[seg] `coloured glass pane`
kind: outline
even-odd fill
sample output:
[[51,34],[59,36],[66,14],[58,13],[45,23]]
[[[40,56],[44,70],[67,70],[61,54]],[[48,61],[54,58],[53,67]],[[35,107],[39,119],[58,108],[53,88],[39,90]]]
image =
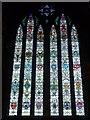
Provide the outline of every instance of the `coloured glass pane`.
[[42,26],[40,25],[38,29],[37,36],[37,41],[36,56],[36,70],[35,85],[35,104],[34,115],[37,116],[42,116],[43,114],[43,86],[44,80],[43,79],[44,65],[44,35]]
[[71,38],[72,52],[73,67],[73,74],[74,80],[74,84],[75,98],[76,113],[76,115],[82,116],[83,115],[85,115],[84,108],[83,92],[82,83],[81,67],[80,63],[80,59],[79,46],[78,35],[76,27],[73,25],[72,27],[71,34]]
[[61,63],[62,77],[62,89],[63,103],[63,116],[71,116],[72,115],[71,104],[71,98],[70,83],[70,76],[69,65],[69,61],[68,46],[68,40],[67,29],[67,25],[66,20],[64,14],[62,14],[60,22],[60,30],[61,40],[60,38],[61,46]]
[[52,25],[50,33],[50,115],[53,116],[58,116],[59,114],[59,103],[58,88],[58,61],[57,46],[57,35],[56,30],[54,25]]
[[20,25],[17,31],[16,39],[15,48],[14,54],[13,69],[12,77],[11,88],[10,101],[9,116],[12,116],[17,115],[18,105],[19,90],[20,75],[21,63],[22,49],[22,45],[23,33],[22,26]]
[[27,27],[26,42],[25,57],[24,73],[23,87],[23,91],[22,106],[22,116],[26,115],[29,116],[30,116],[31,104],[31,93],[32,79],[32,66],[33,52],[33,39],[34,25],[34,21],[31,13],[30,15],[27,22]]

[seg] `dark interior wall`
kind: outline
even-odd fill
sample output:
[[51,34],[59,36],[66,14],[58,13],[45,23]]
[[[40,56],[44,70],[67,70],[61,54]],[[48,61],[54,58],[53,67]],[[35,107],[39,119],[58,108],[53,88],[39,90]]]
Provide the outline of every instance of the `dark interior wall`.
[[[3,51],[2,55],[3,55],[2,61],[3,59],[3,64],[2,68],[3,72],[3,80],[2,78],[3,87],[2,85],[3,91],[3,116],[8,116],[7,114],[9,102],[11,82],[12,77],[13,61],[14,49],[16,33],[17,29],[23,18],[29,14],[31,11],[35,17],[36,16],[40,21],[41,21],[45,31],[48,33],[47,30],[48,25],[45,28],[44,21],[42,22],[43,19],[37,11],[43,5],[48,3],[43,3],[3,3],[2,18],[2,23],[3,21],[2,28],[2,35],[3,39],[2,44]],[[89,5],[88,3],[58,3],[54,2],[56,3],[49,3],[48,4],[53,6],[54,7],[56,11],[54,17],[53,15],[52,19],[49,18],[50,21],[54,21],[54,20],[57,16],[61,16],[62,11],[66,16],[69,16],[72,22],[73,23],[75,24],[78,30],[80,47],[81,59],[82,70],[84,89],[85,103],[87,116],[89,117],[90,111],[90,102],[89,104],[90,99],[89,95],[90,87],[89,89],[90,81],[90,52],[89,54],[90,49],[89,32],[89,18],[90,14]],[[49,41],[46,41],[45,44],[45,46],[49,48]],[[46,49],[45,53],[46,57],[47,57],[48,49]],[[46,70],[47,68],[49,63],[46,63]],[[49,58],[45,58],[47,60],[49,60]],[[48,37],[46,37],[46,40],[47,40]],[[51,24],[54,22],[50,22]],[[46,114],[47,116],[47,113]]]

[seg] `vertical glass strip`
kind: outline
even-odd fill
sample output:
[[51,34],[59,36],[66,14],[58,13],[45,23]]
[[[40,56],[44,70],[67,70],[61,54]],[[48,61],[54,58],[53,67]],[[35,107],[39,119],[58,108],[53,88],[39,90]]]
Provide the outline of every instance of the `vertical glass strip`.
[[37,36],[37,41],[36,56],[36,73],[35,88],[35,108],[34,115],[37,116],[42,116],[43,114],[43,84],[44,80],[43,79],[44,65],[44,35],[42,26],[40,25],[38,29]]
[[22,27],[20,24],[19,27],[17,31],[16,39],[15,48],[14,55],[13,68],[12,79],[11,86],[10,101],[9,116],[12,116],[17,115],[18,105],[19,90],[19,86],[20,76],[21,62],[22,50],[22,46],[23,32]]
[[83,92],[82,83],[81,69],[80,60],[79,46],[78,37],[77,31],[75,26],[73,24],[71,32],[71,38],[72,52],[73,67],[74,84],[75,96],[76,113],[76,115],[81,115],[79,116],[85,115],[84,108]]
[[31,104],[31,91],[32,77],[32,65],[33,51],[33,37],[34,25],[34,21],[32,16],[31,13],[27,22],[27,29],[26,42],[25,57],[24,73],[23,87],[23,91],[22,106],[22,116],[26,115],[29,116],[30,116]]
[[50,115],[53,116],[58,116],[59,114],[59,103],[58,88],[58,60],[57,56],[58,58],[57,51],[57,35],[56,30],[54,25],[52,25],[50,33]]
[[62,76],[62,88],[63,94],[62,92],[63,96],[63,115],[66,116],[71,116],[72,115],[71,104],[71,98],[70,83],[70,75],[69,66],[69,62],[68,47],[68,42],[67,29],[67,25],[64,14],[62,14],[60,22],[60,29],[61,41],[60,39],[61,45],[61,62]]

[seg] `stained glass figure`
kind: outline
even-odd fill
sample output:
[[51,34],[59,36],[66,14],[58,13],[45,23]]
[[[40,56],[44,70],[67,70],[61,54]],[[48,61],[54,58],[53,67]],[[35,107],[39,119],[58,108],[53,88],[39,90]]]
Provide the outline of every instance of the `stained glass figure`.
[[24,73],[23,87],[23,91],[22,106],[22,116],[26,115],[29,116],[30,116],[31,104],[31,92],[32,78],[32,66],[33,52],[33,39],[34,25],[34,20],[32,16],[32,14],[30,14],[30,15],[27,22],[27,29],[26,42],[25,57]]
[[59,114],[59,102],[58,87],[58,60],[57,56],[58,58],[57,51],[57,35],[56,30],[54,25],[52,25],[50,33],[50,115],[53,116],[58,116]]
[[78,35],[77,30],[75,26],[76,25],[73,25],[71,31],[71,38],[72,52],[73,67],[73,74],[74,80],[74,84],[75,98],[76,113],[76,115],[83,116],[81,115],[85,115],[84,108],[83,92],[82,80],[81,69],[80,60],[79,45]]
[[20,75],[21,63],[22,50],[22,46],[23,34],[23,30],[21,25],[19,25],[19,27],[17,31],[16,39],[15,46],[14,56],[13,67],[12,79],[11,86],[10,101],[9,112],[9,116],[12,116],[17,115],[18,105],[19,90]]
[[69,66],[69,62],[68,47],[68,42],[67,29],[67,25],[66,20],[64,14],[62,14],[60,22],[60,30],[61,40],[60,38],[61,46],[61,62],[62,76],[62,85],[63,99],[63,116],[71,116],[72,115],[71,104],[71,98],[70,83],[70,75]]
[[34,115],[37,116],[43,116],[43,85],[44,79],[43,81],[44,66],[44,34],[42,26],[40,25],[38,29],[37,36],[37,41],[36,56],[36,71],[35,86],[35,104]]

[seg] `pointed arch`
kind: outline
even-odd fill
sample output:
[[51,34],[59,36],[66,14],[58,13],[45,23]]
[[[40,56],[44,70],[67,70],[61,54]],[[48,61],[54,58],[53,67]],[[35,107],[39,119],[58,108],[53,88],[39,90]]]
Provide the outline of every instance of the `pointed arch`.
[[50,115],[53,116],[58,116],[59,114],[59,103],[58,88],[58,61],[57,46],[57,35],[56,30],[54,25],[52,25],[50,33]]
[[70,83],[70,74],[69,65],[69,61],[68,46],[68,40],[67,29],[67,25],[66,20],[64,14],[62,14],[60,21],[60,30],[61,40],[60,38],[61,46],[61,68],[62,72],[61,70],[62,74],[62,89],[63,103],[63,116],[71,116],[72,115],[71,104],[71,98]]
[[35,104],[34,115],[37,116],[43,116],[43,87],[44,79],[43,81],[44,66],[44,34],[42,26],[40,25],[38,29],[37,36],[37,41],[36,56],[36,72],[35,87]]
[[14,53],[13,68],[12,79],[11,86],[10,101],[9,112],[9,116],[12,116],[17,115],[18,105],[19,90],[20,75],[21,63],[22,50],[22,46],[23,34],[23,30],[21,25],[19,25],[16,36],[15,49]]
[[85,115],[84,108],[83,92],[82,80],[81,69],[80,59],[79,46],[78,35],[77,30],[74,24],[72,25],[71,34],[71,39],[72,53],[73,66],[73,70],[74,84],[75,99],[76,113],[76,115],[81,115],[79,116]]
[[22,116],[26,115],[29,116],[30,116],[31,104],[31,93],[32,79],[32,66],[33,52],[33,40],[34,26],[34,20],[32,16],[32,14],[30,14],[30,15],[27,22],[27,27],[26,42],[25,57],[24,73],[23,86],[23,90],[22,105]]

